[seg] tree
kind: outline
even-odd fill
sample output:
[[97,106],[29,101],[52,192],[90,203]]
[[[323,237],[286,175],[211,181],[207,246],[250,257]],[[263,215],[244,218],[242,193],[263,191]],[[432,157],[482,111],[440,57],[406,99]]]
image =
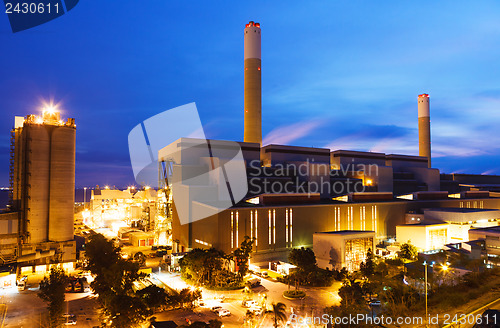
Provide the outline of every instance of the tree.
[[255,237],[251,238],[245,235],[243,242],[242,240],[241,246],[234,250],[233,254],[236,260],[238,271],[238,276],[241,282],[247,273],[249,268],[248,260],[252,251],[253,245],[256,239]]
[[299,271],[312,271],[316,266],[316,258],[314,253],[312,249],[303,247],[299,249],[292,249],[290,253],[288,258],[290,263],[298,267]]
[[156,312],[158,309],[166,305],[167,294],[165,289],[159,287],[155,285],[150,285],[137,292],[137,293],[143,300],[146,305],[152,313]]
[[364,277],[369,278],[375,273],[375,268],[374,257],[371,248],[369,248],[367,254],[367,256],[364,262],[362,262],[360,266],[360,270]]
[[138,263],[140,267],[144,266],[146,262],[146,257],[142,252],[138,252],[134,255],[133,259]]
[[112,240],[107,240],[102,234],[92,235],[85,246],[87,261],[87,269],[96,276],[91,284],[92,289],[98,296],[97,300],[102,310],[103,321],[110,327],[121,328],[137,327],[141,325],[151,313],[151,310],[140,295],[134,291],[134,282],[145,275],[139,273],[139,264],[131,260],[123,259],[120,255],[120,248],[115,246]]
[[405,316],[415,310],[419,304],[420,297],[418,291],[414,288],[403,283],[398,279],[393,279],[386,281],[386,285],[380,293],[381,301],[385,302],[385,311],[388,315],[396,317],[399,316]]
[[400,248],[399,257],[406,260],[413,260],[417,259],[418,255],[418,251],[416,247],[410,243],[412,242],[410,241],[407,242],[400,245]]
[[229,270],[228,262],[232,261],[233,257],[231,253],[227,255],[223,252],[214,248],[208,249],[202,249],[196,248],[187,253],[179,262],[181,269],[181,273],[182,277],[192,282],[196,285],[202,285],[210,287],[217,287],[222,288],[242,285],[241,281],[237,275]]
[[222,322],[216,319],[213,319],[206,323],[199,321],[194,322],[188,325],[182,325],[177,328],[221,328],[222,326]]
[[352,279],[347,279],[344,281],[343,286],[339,289],[338,293],[341,298],[340,306],[345,314],[354,313],[360,313],[360,310],[365,306],[364,301],[364,292],[360,282],[355,281],[353,277]]
[[272,310],[269,310],[265,312],[268,313],[272,315],[273,316],[274,324],[273,323],[274,328],[278,328],[279,324],[282,322],[286,322],[287,318],[286,311],[286,305],[283,303],[280,302],[276,303],[272,303]]
[[245,326],[252,327],[254,327],[255,323],[255,315],[252,311],[248,310],[247,309],[244,320]]
[[59,327],[62,322],[62,316],[64,311],[65,289],[69,279],[63,270],[59,268],[52,268],[50,271],[49,277],[45,277],[40,283],[40,289],[38,296],[43,300],[48,303],[50,327]]

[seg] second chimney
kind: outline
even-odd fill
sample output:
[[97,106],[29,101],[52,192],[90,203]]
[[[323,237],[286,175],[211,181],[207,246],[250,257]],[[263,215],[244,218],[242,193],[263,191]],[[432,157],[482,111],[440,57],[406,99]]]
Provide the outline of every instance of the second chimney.
[[431,144],[430,121],[430,117],[429,94],[420,94],[418,97],[418,120],[419,142],[419,156],[427,157],[428,161],[428,167],[431,168]]

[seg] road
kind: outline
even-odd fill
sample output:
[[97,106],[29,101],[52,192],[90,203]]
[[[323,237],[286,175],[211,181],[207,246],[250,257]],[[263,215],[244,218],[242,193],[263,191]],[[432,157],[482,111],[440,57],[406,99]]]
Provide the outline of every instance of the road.
[[[443,326],[443,328],[472,328],[477,317],[481,315],[485,311],[488,309],[500,310],[500,299],[491,302],[487,304],[476,310],[464,315],[464,320],[461,320],[455,323],[451,323],[447,325]],[[500,317],[495,317],[493,318],[487,318],[493,321],[489,323],[496,323],[496,325],[500,325]],[[462,314],[458,314],[459,317]]]

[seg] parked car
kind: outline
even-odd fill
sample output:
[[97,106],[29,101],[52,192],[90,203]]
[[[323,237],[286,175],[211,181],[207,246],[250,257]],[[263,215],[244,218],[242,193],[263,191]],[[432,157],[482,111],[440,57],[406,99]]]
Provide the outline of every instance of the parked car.
[[62,315],[63,319],[63,325],[67,326],[70,325],[75,325],[77,324],[76,315],[72,314],[64,314]]
[[251,312],[256,315],[261,315],[263,313],[263,309],[261,307],[257,306],[253,306],[248,310]]
[[217,311],[223,308],[219,305],[216,306],[214,306],[210,309],[214,312],[218,312]]
[[257,278],[252,278],[254,279],[249,279],[246,283],[250,288],[254,288],[259,286],[261,284],[261,280]]
[[217,311],[217,315],[220,317],[228,316],[231,315],[230,311],[226,309],[225,309],[222,308]]
[[262,273],[261,271],[261,276],[265,278],[269,277],[268,276],[268,272],[267,271],[263,271]]
[[256,305],[256,302],[253,300],[245,300],[242,302],[242,306],[246,308],[250,308]]

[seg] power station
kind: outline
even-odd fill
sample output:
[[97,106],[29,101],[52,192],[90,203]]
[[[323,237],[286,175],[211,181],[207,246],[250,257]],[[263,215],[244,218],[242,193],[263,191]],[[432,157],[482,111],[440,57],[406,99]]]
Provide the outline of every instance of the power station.
[[261,33],[260,24],[250,21],[246,26],[244,30],[244,142],[257,143],[262,145],[262,124],[261,120],[262,110],[261,83]]
[[18,273],[26,273],[36,269],[40,271],[53,263],[65,263],[71,267],[76,258],[74,235],[75,144],[76,128],[75,119],[62,120],[58,111],[52,107],[47,107],[40,116],[32,115],[15,118],[15,124],[11,134],[11,157],[10,180],[12,191],[10,210],[0,215],[0,222],[7,227],[0,236],[2,243],[0,250],[0,257],[3,263],[18,262]]
[[[469,242],[468,232],[480,227],[500,225],[500,217],[495,216],[500,208],[500,198],[493,186],[500,185],[500,176],[490,176],[459,174],[441,174],[439,170],[431,167],[431,147],[429,94],[419,94],[418,101],[419,156],[281,145],[262,145],[261,98],[261,24],[250,21],[244,29],[244,142],[239,142],[246,166],[248,195],[229,209],[218,211],[216,203],[193,202],[190,212],[195,213],[203,211],[215,214],[200,220],[184,220],[187,224],[180,223],[178,210],[170,197],[165,200],[167,208],[171,208],[172,236],[174,252],[183,252],[195,248],[216,248],[228,253],[233,252],[245,236],[256,238],[251,261],[257,266],[270,267],[274,261],[286,261],[290,250],[297,247],[313,247],[321,266],[330,269],[345,267],[355,271],[366,255],[367,249],[382,243],[407,242],[406,236],[414,234],[420,250],[427,251],[443,247],[448,243]],[[179,148],[178,144],[196,144],[204,141],[182,138],[166,147],[178,149],[180,158],[196,158],[191,147]],[[228,163],[232,158],[220,152],[210,160],[220,163]],[[214,189],[213,179],[207,179],[196,185],[198,189]],[[443,213],[440,221],[432,223],[423,222],[435,212]],[[215,148],[224,148],[227,141],[209,140],[210,145]],[[485,221],[476,219],[477,215],[490,217]],[[185,164],[181,161],[172,164],[175,168]],[[193,165],[188,165],[186,170],[193,170]],[[158,158],[162,161],[161,149]],[[460,214],[460,223],[455,217]],[[167,183],[165,190],[171,190]]]

